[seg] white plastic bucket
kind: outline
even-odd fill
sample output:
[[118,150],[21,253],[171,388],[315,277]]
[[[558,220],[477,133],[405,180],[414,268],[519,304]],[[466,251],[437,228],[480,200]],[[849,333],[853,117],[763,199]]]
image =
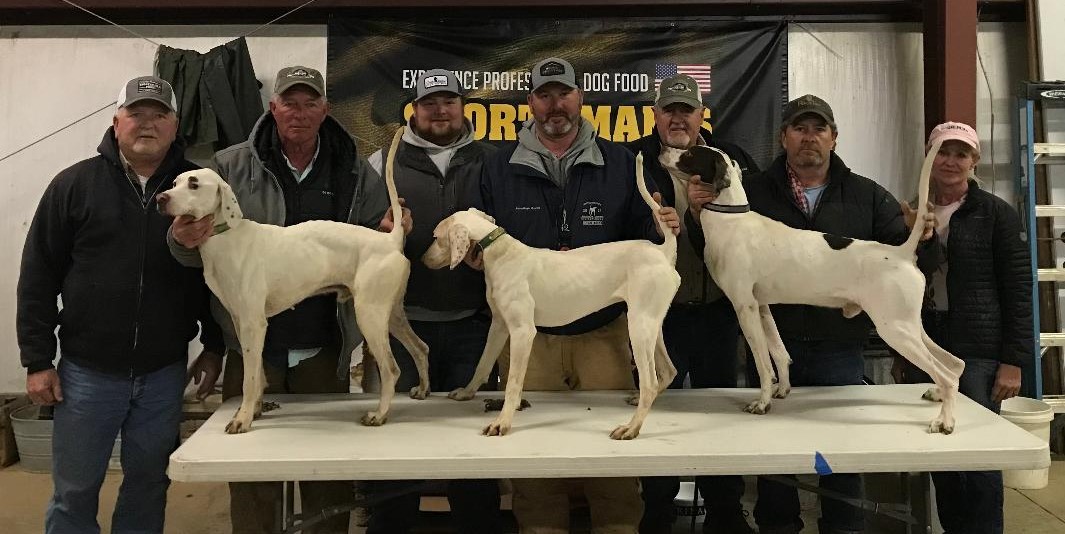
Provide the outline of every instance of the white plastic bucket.
[[[1006,419],[1031,433],[1041,440],[1049,444],[1050,430],[1050,424],[1054,417],[1053,409],[1046,403],[1040,400],[1022,397],[1015,397],[1002,402],[1000,414]],[[1011,470],[1003,471],[1003,480],[1004,486],[1017,489],[1040,489],[1048,486],[1049,468],[1030,470]]]

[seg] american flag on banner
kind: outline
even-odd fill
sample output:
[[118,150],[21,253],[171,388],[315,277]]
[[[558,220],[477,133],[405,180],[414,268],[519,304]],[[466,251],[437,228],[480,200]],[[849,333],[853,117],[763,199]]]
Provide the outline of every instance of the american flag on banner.
[[708,65],[689,65],[667,64],[656,64],[655,69],[655,90],[657,90],[663,79],[680,74],[691,76],[696,82],[701,92],[704,96],[711,91],[711,67]]

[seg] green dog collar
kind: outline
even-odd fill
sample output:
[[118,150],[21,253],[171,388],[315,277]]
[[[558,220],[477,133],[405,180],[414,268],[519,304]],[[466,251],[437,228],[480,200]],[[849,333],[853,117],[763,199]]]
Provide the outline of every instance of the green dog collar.
[[501,236],[505,234],[505,230],[501,227],[497,227],[496,229],[491,232],[483,238],[478,242],[478,246],[483,250],[485,249],[494,242]]

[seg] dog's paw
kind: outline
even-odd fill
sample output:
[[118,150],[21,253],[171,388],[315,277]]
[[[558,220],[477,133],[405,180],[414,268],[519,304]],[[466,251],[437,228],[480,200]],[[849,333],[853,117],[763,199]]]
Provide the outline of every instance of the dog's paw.
[[225,432],[228,434],[236,434],[248,432],[251,427],[251,421],[240,417],[235,417],[225,426]]
[[953,419],[948,421],[941,416],[938,416],[929,424],[929,433],[940,433],[947,435],[953,433],[955,426]]
[[938,386],[933,386],[926,390],[922,395],[922,399],[934,402],[942,402],[942,395]]
[[744,411],[750,413],[758,415],[763,415],[769,412],[771,407],[771,403],[767,401],[758,400],[748,404],[744,409]]
[[463,387],[455,389],[448,393],[447,398],[454,400],[464,401],[474,399],[477,390],[468,389]]
[[380,426],[386,423],[387,419],[387,415],[382,415],[374,411],[372,411],[367,413],[362,417],[360,421],[362,425],[369,426]]
[[634,428],[630,428],[626,423],[615,428],[610,434],[610,438],[617,440],[630,440],[636,438],[639,434],[640,429],[638,427]]
[[428,387],[415,386],[411,388],[410,393],[409,392],[411,398],[419,400],[424,400],[429,396],[430,392]]
[[778,383],[773,385],[772,397],[778,399],[783,399],[787,397],[790,393],[791,388],[790,385],[783,385]]
[[631,392],[626,396],[625,401],[629,406],[639,406],[639,392]]
[[486,436],[502,436],[509,432],[511,425],[509,422],[505,422],[497,419],[484,428],[482,434]]

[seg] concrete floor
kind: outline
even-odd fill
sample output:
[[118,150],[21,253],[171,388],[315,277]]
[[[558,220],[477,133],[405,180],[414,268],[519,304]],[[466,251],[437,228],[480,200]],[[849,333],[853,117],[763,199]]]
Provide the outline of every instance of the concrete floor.
[[[1049,486],[1041,490],[1007,490],[1005,497],[1006,534],[1065,534],[1065,458],[1056,457],[1051,469]],[[166,534],[223,534],[229,532],[228,509],[228,490],[224,484],[208,483],[173,483],[169,492]],[[45,507],[52,491],[50,475],[26,472],[17,465],[0,470],[0,524],[5,534],[41,533]],[[101,493],[100,522],[104,532],[109,532],[110,518],[121,477],[117,472],[108,475]],[[804,516],[816,517],[815,498],[803,497]],[[690,520],[682,517],[675,526],[674,533],[689,532]],[[804,533],[815,533],[814,521],[810,520]],[[354,527],[352,533],[361,533],[362,529]],[[877,534],[876,530],[870,529],[869,534]]]

